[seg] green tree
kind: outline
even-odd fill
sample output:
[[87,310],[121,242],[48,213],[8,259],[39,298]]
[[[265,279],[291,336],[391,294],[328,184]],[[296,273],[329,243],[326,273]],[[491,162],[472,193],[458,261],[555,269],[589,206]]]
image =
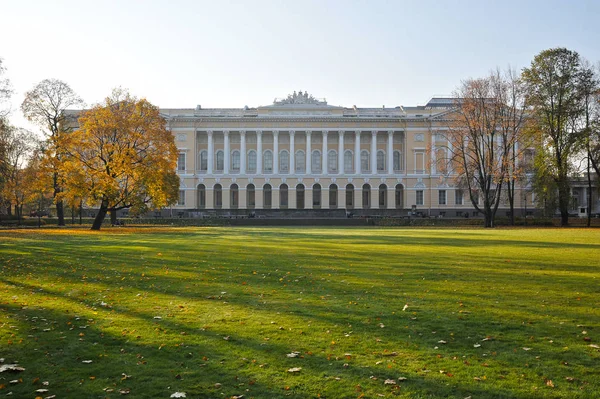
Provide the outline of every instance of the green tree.
[[564,48],[557,48],[543,51],[536,55],[529,68],[524,68],[522,75],[526,92],[526,100],[531,112],[530,118],[531,128],[539,134],[539,145],[536,156],[538,158],[537,165],[545,165],[544,175],[550,177],[555,181],[558,191],[558,203],[561,216],[561,225],[568,226],[568,213],[570,202],[570,192],[569,177],[573,169],[574,157],[578,151],[582,135],[578,125],[578,120],[582,113],[582,88],[580,83],[582,70],[580,57],[578,53]]
[[103,103],[83,112],[79,118],[79,128],[66,137],[65,144],[69,154],[62,166],[63,174],[66,180],[65,198],[72,203],[81,198],[86,198],[89,205],[100,207],[92,227],[93,230],[99,230],[107,213],[115,216],[118,209],[131,208],[134,213],[146,212],[150,207],[159,208],[175,203],[178,197],[179,179],[175,171],[178,152],[172,134],[167,130],[165,121],[160,114],[158,108],[144,99],[138,99],[121,90],[114,90],[111,96],[105,99]]

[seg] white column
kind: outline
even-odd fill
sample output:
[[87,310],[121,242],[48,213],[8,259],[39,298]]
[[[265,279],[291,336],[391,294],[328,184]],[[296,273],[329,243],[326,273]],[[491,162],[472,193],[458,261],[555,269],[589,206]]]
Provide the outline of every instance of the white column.
[[289,131],[290,143],[290,153],[289,160],[290,164],[289,171],[290,175],[295,173],[295,144],[294,139],[295,135],[295,131]]
[[344,173],[344,155],[343,157],[344,151],[344,136],[345,132],[343,131],[339,131],[338,134],[339,135],[338,140],[338,174],[340,174]]
[[209,130],[208,132],[207,130],[208,140],[208,163],[207,174],[213,174],[214,158],[214,148],[213,135],[213,131]]
[[278,136],[279,132],[278,131],[274,131],[272,132],[273,136],[273,171],[274,175],[279,173],[279,157]]
[[[387,154],[387,163],[388,175],[392,175],[394,171],[393,168],[393,157],[394,159],[393,142],[394,132],[390,130],[388,133]],[[388,204],[388,208],[390,208],[389,205],[389,201]]]
[[240,148],[241,146],[240,153],[240,174],[246,174],[246,156],[247,152],[246,145],[246,140],[245,131],[240,131],[240,143],[241,141]]
[[377,172],[377,131],[372,131],[371,150],[371,157],[370,161],[371,165],[371,174],[376,174]]
[[437,173],[436,168],[436,158],[437,158],[435,142],[436,144],[436,134],[432,133],[431,138],[431,163],[430,174],[435,174]]
[[223,131],[224,139],[224,170],[223,172],[226,176],[229,172],[230,166],[230,148],[229,135],[229,131]]
[[326,130],[322,131],[322,169],[321,174],[325,176],[328,172],[328,139],[327,134],[329,133]]
[[257,172],[255,172],[259,175],[263,173],[263,161],[262,140],[262,131],[258,130],[257,132],[256,130],[257,142]]
[[360,146],[360,140],[361,134],[360,130],[356,130],[358,131],[355,131],[355,150],[354,152],[355,174],[360,174],[361,172],[361,167]]
[[312,157],[311,150],[312,152],[311,145],[311,138],[312,132],[310,131],[306,131],[306,170],[306,174],[309,175],[312,173]]

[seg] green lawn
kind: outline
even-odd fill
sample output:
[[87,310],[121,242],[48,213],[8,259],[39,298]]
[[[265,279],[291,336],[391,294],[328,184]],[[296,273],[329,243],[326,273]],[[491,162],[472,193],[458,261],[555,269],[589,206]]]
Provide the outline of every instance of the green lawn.
[[97,233],[82,230],[0,231],[0,356],[6,364],[18,363],[25,371],[0,373],[0,397],[12,392],[14,398],[102,398],[106,397],[167,398],[177,392],[185,392],[187,398],[377,398],[587,398],[600,397],[600,229],[459,229],[166,228],[162,229],[110,229]]

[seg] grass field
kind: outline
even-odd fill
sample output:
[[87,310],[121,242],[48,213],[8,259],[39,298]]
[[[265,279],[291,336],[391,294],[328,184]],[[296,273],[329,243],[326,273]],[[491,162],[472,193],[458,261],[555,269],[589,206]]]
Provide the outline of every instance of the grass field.
[[165,228],[161,229],[110,229],[97,233],[81,230],[0,230],[0,357],[4,365],[16,363],[26,370],[0,372],[0,397],[12,392],[14,398],[102,398],[107,397],[168,398],[178,392],[189,398],[388,398],[600,398],[600,229],[460,229]]

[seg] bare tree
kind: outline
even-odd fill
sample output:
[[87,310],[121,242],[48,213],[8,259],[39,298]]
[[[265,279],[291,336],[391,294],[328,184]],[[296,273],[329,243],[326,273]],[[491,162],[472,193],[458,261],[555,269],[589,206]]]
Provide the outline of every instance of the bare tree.
[[494,227],[496,213],[500,202],[503,184],[506,180],[509,169],[509,150],[512,146],[514,121],[507,120],[513,115],[506,108],[509,91],[505,81],[499,73],[493,73],[485,78],[465,80],[454,94],[457,99],[457,107],[451,118],[451,122],[446,135],[450,163],[458,186],[466,190],[475,209],[483,214],[486,227]]
[[3,61],[0,57],[0,118],[5,118],[8,114],[10,109],[6,104],[10,98],[13,92],[11,84],[8,78],[4,77],[3,76],[6,70],[3,65]]
[[64,207],[61,195],[64,185],[64,179],[60,172],[60,164],[65,155],[62,143],[62,137],[67,128],[65,110],[69,108],[80,108],[83,104],[82,100],[65,82],[54,79],[46,79],[39,83],[31,90],[26,93],[21,109],[27,119],[41,127],[46,135],[47,141],[45,156],[46,163],[52,176],[53,195],[57,211],[58,223],[61,227],[65,224],[64,217]]

